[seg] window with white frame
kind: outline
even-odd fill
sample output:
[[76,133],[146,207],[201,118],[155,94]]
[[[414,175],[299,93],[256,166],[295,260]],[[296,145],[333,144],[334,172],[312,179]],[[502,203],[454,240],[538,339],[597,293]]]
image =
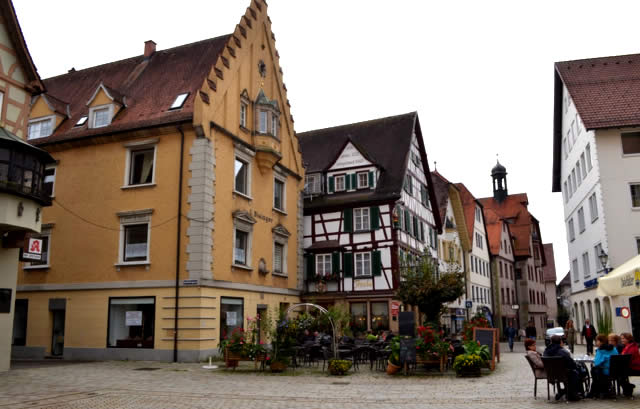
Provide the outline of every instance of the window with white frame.
[[480,222],[481,220],[481,211],[479,207],[476,207],[475,210],[475,216],[476,220]]
[[108,126],[111,122],[113,110],[113,105],[103,106],[90,108],[91,128],[98,128]]
[[41,228],[41,233],[30,237],[42,239],[41,254],[41,260],[39,261],[26,262],[24,265],[25,269],[45,268],[49,267],[50,263],[50,256],[51,234],[51,227],[43,224]]
[[276,137],[278,136],[278,118],[276,115],[272,114],[271,117],[271,134]]
[[577,182],[576,173],[574,168],[571,173],[571,177],[574,189],[574,192],[577,191],[577,186],[578,188]]
[[285,183],[286,179],[279,175],[274,176],[274,194],[273,205],[275,209],[281,211],[285,211],[285,199],[286,201],[285,194],[286,194]]
[[267,111],[259,111],[259,124],[258,122],[259,127],[258,132],[262,134],[266,134],[267,133],[268,113]]
[[143,210],[117,213],[120,218],[120,241],[119,264],[144,264],[149,263],[150,259],[149,255],[150,245],[151,218],[152,208]]
[[577,176],[578,186],[581,185],[582,181],[582,171],[581,173],[580,165],[579,161],[577,162],[576,163],[576,172]]
[[234,257],[234,264],[243,265],[248,265],[248,239],[249,233],[241,230],[236,230],[235,234]]
[[633,208],[640,208],[640,183],[632,183],[630,185],[631,203]]
[[251,164],[253,156],[249,151],[237,146],[236,145],[234,165],[234,192],[251,198],[251,181],[252,177],[251,172]]
[[240,106],[240,126],[246,128],[247,120],[247,104],[245,103],[241,103]]
[[585,153],[583,152],[580,157],[580,167],[582,174],[583,179],[586,179],[587,173],[586,164]]
[[587,278],[590,276],[590,268],[589,257],[588,252],[586,252],[582,254],[583,265],[584,277]]
[[274,254],[273,269],[274,273],[280,274],[284,274],[285,258],[285,247],[282,243],[274,242]]
[[28,129],[28,140],[46,137],[52,134],[53,130],[54,118],[53,116],[44,118],[31,120],[30,119]]
[[593,223],[598,217],[598,208],[596,199],[596,195],[594,192],[589,198],[589,202],[591,217],[591,222]]
[[338,175],[334,177],[335,185],[335,190],[336,192],[345,190],[345,175]]
[[585,223],[585,221],[584,210],[582,206],[578,211],[577,213],[578,215],[579,231],[580,233],[584,232],[585,228],[586,228]]
[[604,267],[599,257],[599,256],[602,252],[602,245],[603,244],[599,243],[594,247],[594,259],[596,268],[596,272],[602,271],[600,270],[604,268]]
[[154,180],[155,145],[151,147],[145,147],[137,149],[133,148],[130,148],[129,153],[129,160],[128,167],[129,175],[127,179],[127,185],[130,186],[152,184]]
[[368,172],[358,172],[357,175],[357,187],[358,189],[367,188],[369,187],[369,176]]
[[55,185],[56,169],[56,165],[47,165],[44,172],[43,187],[44,192],[49,196],[53,198],[55,195]]
[[585,148],[585,153],[587,165],[587,169],[589,173],[592,168],[592,161],[591,157],[590,144],[587,144]]
[[321,276],[328,276],[332,274],[332,254],[317,254],[316,257],[316,275]]
[[306,193],[322,193],[322,185],[321,181],[322,181],[321,175],[317,174],[313,174],[309,175],[305,175],[305,181]]
[[356,231],[365,231],[370,229],[370,219],[369,208],[358,208],[354,210],[355,228]]
[[572,260],[572,267],[571,272],[575,281],[579,281],[580,279],[580,274],[579,269],[578,262],[577,258]]
[[481,249],[483,249],[483,236],[480,234],[476,232],[475,234],[476,238],[476,246]]
[[355,253],[355,277],[367,276],[371,276],[371,253],[368,252],[364,253]]
[[568,221],[568,227],[569,239],[571,242],[575,240],[575,235],[574,222],[572,218]]
[[233,235],[233,265],[243,268],[250,268],[252,263],[252,239],[253,225],[257,222],[248,212],[239,210],[233,213],[234,226]]

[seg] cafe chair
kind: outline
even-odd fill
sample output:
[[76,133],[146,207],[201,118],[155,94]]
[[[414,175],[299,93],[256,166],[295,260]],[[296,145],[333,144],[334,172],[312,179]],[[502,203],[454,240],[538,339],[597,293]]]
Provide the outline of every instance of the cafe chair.
[[561,384],[564,384],[565,390],[564,396],[568,403],[568,391],[567,389],[569,384],[568,379],[568,370],[562,357],[542,357],[542,362],[543,362],[547,378],[547,386],[548,400],[550,400],[549,385],[552,384],[556,390],[561,391]]
[[614,355],[610,357],[610,369],[609,380],[611,384],[611,389],[619,395],[621,394],[621,383],[628,382],[629,368],[631,363],[632,355],[626,354],[628,355]]
[[535,365],[529,356],[525,355],[525,358],[529,364],[532,370],[532,372],[534,376],[534,399],[537,399],[537,381],[543,379],[541,380],[546,380],[547,378],[546,373],[543,375],[541,375],[536,372],[536,368]]

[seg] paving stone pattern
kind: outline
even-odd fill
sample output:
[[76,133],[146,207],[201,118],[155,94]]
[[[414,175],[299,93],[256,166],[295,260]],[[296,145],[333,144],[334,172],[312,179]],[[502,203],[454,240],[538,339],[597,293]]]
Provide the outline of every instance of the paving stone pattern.
[[[514,353],[503,352],[501,361],[494,373],[474,379],[459,379],[452,375],[440,375],[392,376],[362,368],[360,372],[341,378],[322,375],[319,370],[298,370],[295,374],[277,375],[250,372],[248,368],[234,373],[222,370],[207,371],[195,364],[173,364],[153,362],[106,362],[57,365],[53,364],[17,363],[9,373],[0,376],[0,409],[46,408],[51,409],[165,409],[184,408],[188,409],[223,408],[338,408],[342,409],[361,408],[381,409],[400,408],[542,408],[565,403],[547,402],[546,397],[546,382],[539,381],[538,400],[533,400],[533,376],[523,357],[523,350],[521,342]],[[640,392],[636,391],[636,400],[621,398],[616,401],[598,401],[588,400],[567,405],[576,408],[640,408]],[[153,371],[141,371],[137,368],[160,368]],[[640,384],[640,378],[634,378],[635,383]],[[577,353],[583,353],[582,349],[578,348]]]

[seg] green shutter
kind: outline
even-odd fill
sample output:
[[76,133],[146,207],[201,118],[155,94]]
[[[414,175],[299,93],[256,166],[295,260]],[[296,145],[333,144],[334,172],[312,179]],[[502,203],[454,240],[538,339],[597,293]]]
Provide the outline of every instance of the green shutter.
[[372,265],[373,275],[376,276],[381,276],[382,274],[382,270],[381,255],[380,251],[373,251],[372,254]]
[[424,223],[420,222],[420,239],[423,243],[425,241],[424,228]]
[[333,252],[332,255],[332,273],[335,274],[339,273],[340,269],[340,259],[339,261],[340,253],[338,252]]
[[379,220],[379,208],[376,206],[370,208],[370,220],[371,230],[375,230],[379,229],[380,225]]
[[404,230],[409,233],[411,228],[410,225],[410,214],[408,210],[405,210],[404,213]]
[[420,188],[421,200],[422,203],[425,207],[426,205],[426,190],[424,186],[424,185],[421,184]]
[[307,279],[311,279],[315,274],[315,255],[311,254],[307,254],[305,255],[307,268],[306,271],[306,277]]
[[355,173],[353,174],[351,174],[351,184],[353,189],[357,189],[358,185],[357,184],[357,174]]
[[415,215],[413,218],[413,227],[414,235],[417,239],[418,238],[420,237],[419,232],[419,227],[418,223],[419,223],[418,219]]
[[344,232],[353,232],[353,209],[345,209],[344,212]]
[[344,176],[345,180],[345,190],[350,190],[351,188],[351,179],[349,174],[348,174]]
[[344,253],[343,256],[343,271],[344,277],[353,277],[353,253]]
[[370,171],[368,175],[369,188],[370,187],[374,187],[374,172],[372,171]]
[[334,177],[332,176],[330,177],[329,178],[329,193],[333,193],[335,190],[335,184]]

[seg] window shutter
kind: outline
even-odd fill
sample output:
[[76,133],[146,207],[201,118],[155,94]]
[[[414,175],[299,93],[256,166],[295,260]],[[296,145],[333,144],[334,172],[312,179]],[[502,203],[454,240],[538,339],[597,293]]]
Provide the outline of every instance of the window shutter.
[[418,220],[416,216],[414,216],[413,219],[413,228],[414,236],[417,238],[419,238],[419,233]]
[[410,224],[411,220],[410,219],[410,214],[408,210],[405,210],[404,213],[404,223],[405,231],[409,233],[410,233],[411,229]]
[[353,277],[353,253],[344,253],[343,256],[343,271],[344,277]]
[[427,199],[426,198],[426,190],[424,186],[425,185],[421,185],[420,187],[421,193],[420,191],[421,196],[421,200],[423,205],[426,206]]
[[351,184],[353,189],[357,189],[358,185],[357,184],[357,175],[358,174],[354,173],[350,175],[351,179]]
[[344,212],[344,232],[353,232],[353,209],[345,209]]
[[335,177],[331,176],[327,179],[329,179],[329,189],[328,187],[329,193],[333,193],[335,190],[335,183],[334,178]]
[[344,176],[345,180],[345,190],[350,190],[352,188],[351,185],[351,179],[349,174],[347,174]]
[[420,239],[423,243],[425,241],[424,228],[424,223],[420,222]]
[[372,259],[373,263],[372,264],[373,276],[381,276],[382,274],[382,270],[381,255],[380,251],[373,251],[372,254]]
[[332,255],[332,273],[335,274],[339,273],[340,269],[340,262],[339,258],[340,256],[339,252],[333,252]]
[[374,172],[372,171],[370,171],[368,175],[368,177],[369,187],[372,188],[374,187]]
[[376,206],[370,208],[370,219],[371,230],[375,230],[379,229],[380,225],[379,218],[379,208]]
[[305,270],[307,271],[306,278],[308,279],[312,278],[315,274],[315,256],[312,254],[305,254],[306,262],[307,269]]

